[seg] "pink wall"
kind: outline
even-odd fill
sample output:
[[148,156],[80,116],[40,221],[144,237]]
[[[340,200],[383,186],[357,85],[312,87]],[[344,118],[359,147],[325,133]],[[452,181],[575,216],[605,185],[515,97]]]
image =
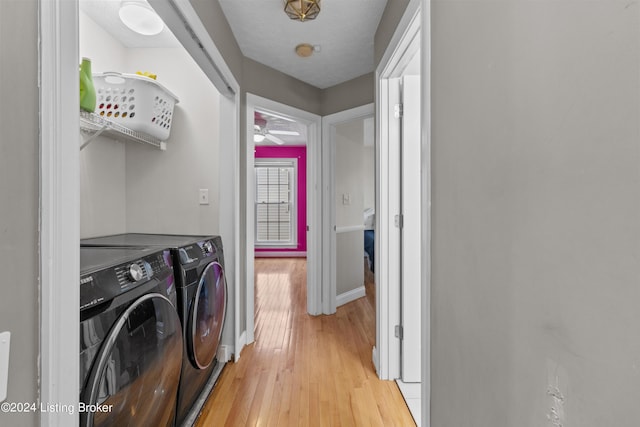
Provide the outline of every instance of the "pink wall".
[[255,253],[264,252],[306,252],[306,230],[307,226],[306,207],[307,203],[306,192],[306,146],[255,146],[255,158],[269,158],[288,159],[293,158],[297,159],[298,163],[297,196],[298,205],[297,220],[297,231],[298,243],[296,247],[280,248],[255,249]]

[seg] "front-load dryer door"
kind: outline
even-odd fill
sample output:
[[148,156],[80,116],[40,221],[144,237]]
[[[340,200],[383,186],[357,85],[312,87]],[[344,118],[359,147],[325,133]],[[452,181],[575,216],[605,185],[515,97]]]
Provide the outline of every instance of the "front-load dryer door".
[[225,315],[226,301],[226,281],[222,265],[215,261],[208,264],[200,277],[198,287],[190,310],[189,317],[187,345],[190,360],[196,369],[205,369],[211,364],[215,357],[218,348]]
[[171,426],[174,422],[177,393],[182,364],[183,344],[180,319],[172,303],[164,295],[151,293],[142,296],[136,300],[119,316],[106,337],[91,369],[87,383],[82,395],[80,407],[81,425],[89,427],[138,426],[152,427]]

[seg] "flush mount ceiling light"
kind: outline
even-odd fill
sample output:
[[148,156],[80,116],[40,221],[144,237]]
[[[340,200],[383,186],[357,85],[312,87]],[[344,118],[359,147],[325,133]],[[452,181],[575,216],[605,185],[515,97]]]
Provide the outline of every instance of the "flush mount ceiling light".
[[300,44],[295,47],[295,51],[297,55],[304,58],[308,57],[312,55],[314,51],[314,47],[311,45],[307,43],[304,43]]
[[119,10],[119,17],[124,24],[134,32],[144,35],[156,35],[163,31],[164,25],[163,21],[149,5],[143,1],[130,1],[122,1]]
[[303,22],[307,20],[314,20],[320,12],[320,0],[285,0],[285,6],[284,11],[291,19]]

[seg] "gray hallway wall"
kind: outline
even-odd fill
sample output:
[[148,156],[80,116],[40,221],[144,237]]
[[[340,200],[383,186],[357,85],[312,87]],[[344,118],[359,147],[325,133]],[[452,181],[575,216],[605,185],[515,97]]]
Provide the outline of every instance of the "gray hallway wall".
[[[0,0],[0,103],[0,127],[2,134],[0,141],[0,272],[0,332],[11,331],[11,346],[7,402],[36,402],[38,394],[39,313],[38,249],[39,171],[39,137],[38,133],[39,111],[37,30],[38,26],[38,10],[36,1]],[[39,413],[19,413],[7,414],[0,411],[0,426],[36,426],[39,422]],[[16,34],[20,36],[20,42],[16,43]]]
[[546,391],[556,383],[564,397],[565,426],[596,427],[635,427],[640,419],[639,275],[640,271],[640,79],[640,28],[638,2],[598,1],[511,2],[484,1],[470,2],[435,1],[432,5],[432,164],[433,170],[432,267],[432,427],[546,426],[553,400]]

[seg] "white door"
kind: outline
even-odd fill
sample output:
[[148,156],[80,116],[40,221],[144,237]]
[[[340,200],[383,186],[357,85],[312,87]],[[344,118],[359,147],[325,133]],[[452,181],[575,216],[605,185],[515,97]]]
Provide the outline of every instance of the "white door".
[[402,227],[401,248],[401,320],[402,324],[401,345],[401,379],[405,382],[421,382],[421,256],[421,199],[420,195],[421,181],[421,169],[420,76],[403,76],[402,84],[401,196]]

